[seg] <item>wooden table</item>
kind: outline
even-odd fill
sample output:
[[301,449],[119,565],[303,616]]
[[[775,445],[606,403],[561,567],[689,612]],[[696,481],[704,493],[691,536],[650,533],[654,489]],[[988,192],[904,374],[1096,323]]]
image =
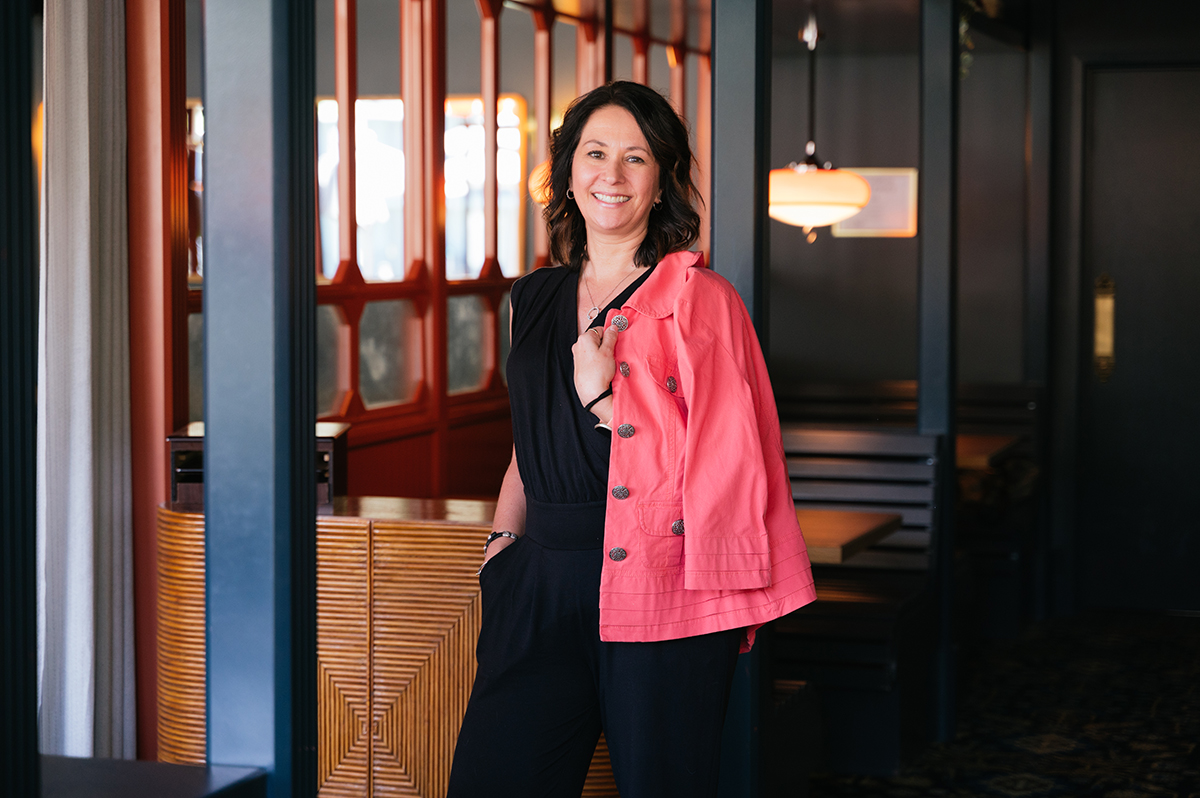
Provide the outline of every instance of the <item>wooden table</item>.
[[79,758],[42,754],[41,758],[42,798],[203,798],[219,795],[223,798],[261,798],[267,795],[266,772],[258,768],[211,765],[184,765],[145,761],[96,758]]
[[983,471],[995,466],[1001,458],[1009,453],[1020,441],[1019,436],[994,434],[958,434],[956,440],[956,457],[958,469]]
[[880,541],[899,528],[902,519],[899,514],[822,510],[796,509],[797,517],[807,545],[810,562],[818,564],[838,564]]

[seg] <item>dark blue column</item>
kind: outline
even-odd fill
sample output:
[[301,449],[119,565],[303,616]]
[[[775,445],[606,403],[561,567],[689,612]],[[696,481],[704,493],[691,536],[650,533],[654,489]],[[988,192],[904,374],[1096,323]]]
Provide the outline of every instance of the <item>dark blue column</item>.
[[0,795],[38,795],[40,791],[37,716],[36,504],[36,394],[38,306],[37,208],[35,167],[31,145],[32,101],[31,4],[22,0],[0,3]]
[[[1026,226],[1024,342],[1024,382],[1041,387],[1036,417],[1035,442],[1041,457],[1050,441],[1048,391],[1050,379],[1051,217],[1051,143],[1053,66],[1053,6],[1048,3],[1031,3],[1028,10],[1027,91],[1028,157],[1026,168]],[[1051,610],[1050,577],[1052,510],[1050,491],[1039,490],[1039,529],[1032,547],[1030,612],[1034,621],[1047,617]]]
[[752,317],[765,352],[767,348],[768,181],[770,149],[771,3],[767,0],[734,2],[713,2],[711,256],[713,269],[731,281],[740,293]]
[[955,0],[921,0],[921,122],[919,211],[920,231],[918,428],[920,433],[940,435],[932,546],[932,580],[938,604],[939,624],[937,680],[936,735],[940,741],[954,736],[955,648],[952,637],[953,601],[953,559],[956,485],[955,438],[957,331],[957,223],[956,218],[957,106],[959,67],[957,6]]
[[207,533],[208,757],[214,763],[268,768],[271,796],[316,795],[315,584],[315,296],[313,180],[314,96],[314,4],[271,0],[207,0],[205,7],[204,105],[205,109],[205,498]]
[[[711,241],[712,268],[734,284],[750,312],[765,354],[767,348],[768,188],[770,129],[771,3],[767,0],[730,1],[712,3],[713,14]],[[761,714],[764,685],[762,667],[766,628],[752,651],[739,657],[723,738],[720,789],[720,798],[750,798],[761,793]]]

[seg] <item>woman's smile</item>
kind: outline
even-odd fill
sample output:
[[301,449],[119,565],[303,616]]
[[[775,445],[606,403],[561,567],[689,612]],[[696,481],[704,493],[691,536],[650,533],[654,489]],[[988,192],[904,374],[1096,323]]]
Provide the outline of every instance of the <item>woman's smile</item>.
[[584,219],[590,239],[640,240],[644,237],[652,207],[659,198],[659,167],[652,154],[644,134],[634,117],[625,109],[615,105],[598,108],[584,125],[572,162],[571,185],[575,200]]

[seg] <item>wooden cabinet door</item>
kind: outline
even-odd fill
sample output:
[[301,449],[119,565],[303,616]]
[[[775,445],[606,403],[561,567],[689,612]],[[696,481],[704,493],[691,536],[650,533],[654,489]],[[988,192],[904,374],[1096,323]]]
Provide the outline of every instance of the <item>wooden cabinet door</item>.
[[374,522],[371,574],[372,596],[371,795],[445,796],[453,753],[475,674],[475,647],[481,619],[479,582],[475,574],[487,529],[432,527],[421,529],[412,525]]
[[318,574],[317,578],[318,736],[318,775],[319,793],[322,798],[369,795],[370,719],[370,582],[369,575],[370,521],[364,519],[327,517],[320,520],[317,541]]

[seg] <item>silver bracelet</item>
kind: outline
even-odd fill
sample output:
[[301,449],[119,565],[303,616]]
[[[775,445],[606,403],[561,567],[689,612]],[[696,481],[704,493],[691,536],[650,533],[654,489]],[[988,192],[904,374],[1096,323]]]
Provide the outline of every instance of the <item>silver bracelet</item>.
[[505,530],[503,531],[494,531],[490,533],[485,543],[485,555],[490,544],[495,540],[502,537],[516,540],[520,537],[510,531]]
[[[510,531],[505,530],[503,531],[494,531],[490,533],[485,543],[484,550],[486,558],[487,549],[494,540],[504,537],[509,538],[515,541],[520,537]],[[476,573],[477,577],[481,575],[482,571],[486,565],[487,560],[485,559]]]

